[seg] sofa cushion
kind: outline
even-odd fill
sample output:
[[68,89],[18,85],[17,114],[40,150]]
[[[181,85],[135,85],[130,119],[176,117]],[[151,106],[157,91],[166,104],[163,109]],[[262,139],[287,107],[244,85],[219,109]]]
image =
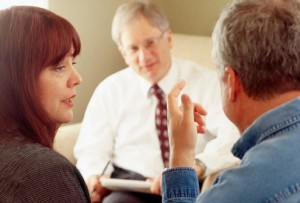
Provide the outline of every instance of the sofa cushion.
[[215,67],[214,63],[213,63],[211,55],[212,47],[212,41],[211,37],[206,36],[192,35],[173,33],[173,46],[171,51],[174,56],[181,59],[188,59],[194,61],[200,65],[206,67],[214,69]]

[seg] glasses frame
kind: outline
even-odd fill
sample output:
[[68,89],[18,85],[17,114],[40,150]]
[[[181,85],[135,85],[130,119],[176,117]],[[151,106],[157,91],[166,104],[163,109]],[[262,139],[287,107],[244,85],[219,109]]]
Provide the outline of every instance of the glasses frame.
[[164,37],[165,37],[166,31],[164,31],[157,37],[153,37],[146,40],[140,45],[130,45],[126,47],[122,46],[123,51],[128,55],[133,57],[138,55],[139,51],[142,50],[140,47],[143,47],[145,50],[150,51],[154,50]]

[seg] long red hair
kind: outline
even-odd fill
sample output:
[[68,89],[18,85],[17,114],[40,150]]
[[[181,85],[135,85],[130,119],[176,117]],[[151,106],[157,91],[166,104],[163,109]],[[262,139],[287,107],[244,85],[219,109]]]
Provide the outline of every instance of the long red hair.
[[52,147],[55,134],[58,127],[55,121],[51,120],[40,104],[38,93],[36,88],[38,79],[42,70],[47,67],[53,65],[57,65],[70,51],[74,46],[74,57],[80,53],[81,45],[79,35],[73,26],[65,19],[48,10],[42,8],[27,6],[17,6],[0,11],[0,131],[5,130],[12,125],[17,125],[28,138],[47,147]]

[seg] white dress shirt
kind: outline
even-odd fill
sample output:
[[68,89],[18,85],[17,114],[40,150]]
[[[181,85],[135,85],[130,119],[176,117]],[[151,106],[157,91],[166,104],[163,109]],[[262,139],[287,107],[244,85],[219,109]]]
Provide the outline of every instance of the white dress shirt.
[[[85,179],[92,175],[99,175],[109,160],[119,167],[137,172],[146,177],[154,178],[160,174],[164,168],[161,156],[159,140],[157,134],[155,124],[155,108],[158,101],[150,94],[149,90],[152,84],[137,74],[129,67],[113,74],[101,82],[93,94],[86,110],[78,140],[75,146],[74,153],[77,160],[77,166]],[[166,95],[170,92],[174,85],[181,80],[186,80],[186,85],[182,93],[187,93],[193,101],[202,105],[208,113],[205,117],[206,127],[206,131],[205,135],[199,135],[197,147],[197,156],[207,167],[206,174],[222,169],[233,163],[237,163],[238,159],[233,156],[230,151],[232,146],[239,136],[238,130],[225,116],[222,108],[219,83],[215,71],[202,67],[190,61],[186,61],[172,58],[172,66],[168,73],[158,84]],[[105,174],[109,175],[112,171],[111,165]]]

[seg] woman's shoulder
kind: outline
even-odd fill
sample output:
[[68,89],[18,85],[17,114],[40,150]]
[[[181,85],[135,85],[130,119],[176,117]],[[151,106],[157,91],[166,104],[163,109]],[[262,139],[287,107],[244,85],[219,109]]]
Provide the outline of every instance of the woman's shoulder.
[[24,160],[22,163],[24,167],[28,167],[31,171],[35,171],[46,170],[48,174],[57,175],[61,175],[58,171],[63,171],[66,176],[68,172],[72,175],[77,175],[78,172],[76,167],[67,159],[57,152],[50,148],[48,148],[36,143],[29,143],[25,145],[24,145],[20,152],[21,153]]
[[[16,185],[13,190],[18,194],[22,194],[22,199],[27,197],[30,198],[30,195],[38,200],[41,198],[60,200],[63,202],[67,202],[71,200],[86,202],[89,198],[85,183],[81,175],[74,165],[61,155],[51,149],[36,143],[27,143],[25,144],[17,145],[13,147],[0,148],[3,152],[11,154],[10,159],[6,161],[5,175],[11,177],[11,180],[7,182],[8,187]],[[62,198],[61,193],[65,194]]]
[[[6,143],[6,145],[1,145],[0,148],[1,155],[0,158],[1,162],[6,164],[8,169],[9,169],[15,173],[19,173],[20,176],[26,176],[31,174],[40,173],[47,171],[47,174],[57,175],[61,174],[58,172],[62,170],[66,173],[69,172],[72,174],[76,174],[77,170],[75,166],[70,163],[67,159],[58,153],[51,149],[43,146],[37,143],[23,143],[19,144],[13,143]],[[8,159],[4,157],[10,157]]]

